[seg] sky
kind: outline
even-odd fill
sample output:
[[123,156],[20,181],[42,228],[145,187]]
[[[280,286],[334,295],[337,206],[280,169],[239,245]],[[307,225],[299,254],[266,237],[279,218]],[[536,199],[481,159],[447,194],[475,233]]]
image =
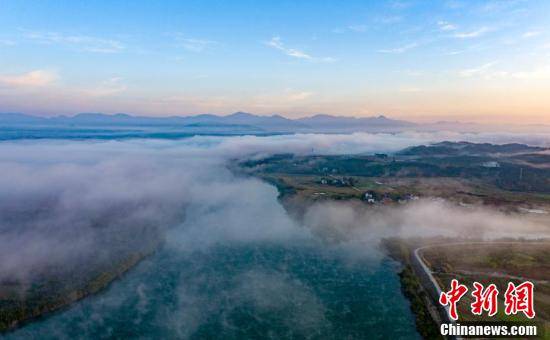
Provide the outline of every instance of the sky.
[[351,116],[383,115],[414,121],[456,120],[481,122],[550,124],[550,2],[518,0],[486,1],[431,1],[409,0],[381,1],[109,1],[0,1],[0,112],[19,112],[44,116],[84,112],[125,113],[153,116],[186,115],[205,113],[228,114],[239,110],[259,114],[280,114],[292,118],[321,113]]

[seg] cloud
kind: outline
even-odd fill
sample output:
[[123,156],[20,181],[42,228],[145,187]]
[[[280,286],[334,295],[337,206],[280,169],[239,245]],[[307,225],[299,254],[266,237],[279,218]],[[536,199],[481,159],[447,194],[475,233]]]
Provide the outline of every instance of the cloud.
[[411,43],[406,45],[391,49],[383,49],[377,50],[377,52],[382,53],[397,54],[401,54],[407,51],[415,48],[419,46],[419,44],[417,43]]
[[459,75],[462,77],[471,77],[478,76],[487,75],[487,71],[491,68],[497,63],[496,61],[492,61],[479,66],[474,68],[466,69],[459,71]]
[[[234,175],[228,169],[230,162],[280,153],[312,154],[342,154],[389,151],[430,141],[451,140],[517,141],[523,137],[533,141],[533,134],[520,135],[427,133],[369,134],[362,133],[350,135],[304,134],[266,137],[246,136],[225,137],[199,136],[178,140],[136,139],[121,141],[84,141],[50,140],[0,143],[0,172],[11,176],[0,176],[0,280],[27,293],[34,283],[83,272],[82,268],[99,273],[121,258],[161,244],[156,255],[152,256],[88,306],[83,321],[67,322],[74,314],[61,313],[51,321],[19,330],[32,332],[54,324],[64,331],[69,327],[84,336],[108,314],[95,309],[105,303],[107,312],[129,299],[139,303],[113,309],[142,313],[147,320],[154,319],[156,329],[174,326],[181,337],[209,322],[208,316],[221,310],[253,305],[261,312],[270,313],[290,309],[292,327],[300,329],[307,335],[324,323],[325,308],[314,292],[297,277],[285,275],[287,266],[297,260],[303,266],[302,251],[315,250],[314,257],[333,261],[335,255],[348,259],[380,257],[377,247],[381,238],[387,236],[478,235],[485,238],[548,234],[548,224],[529,220],[522,215],[506,214],[484,208],[466,208],[427,199],[397,207],[367,207],[363,204],[328,202],[305,207],[303,217],[293,218],[279,201],[276,187],[254,178]],[[148,285],[154,285],[161,291],[162,303],[155,303],[153,293]],[[158,277],[171,278],[169,285],[157,285]],[[304,306],[308,312],[304,320],[296,306]],[[126,289],[126,283],[139,282],[137,289]],[[282,262],[273,261],[276,254],[285,254]],[[255,252],[266,245],[269,253]],[[175,303],[165,304],[166,298],[173,297]],[[77,306],[71,313],[82,312]],[[168,305],[173,306],[174,310],[163,309]],[[79,276],[84,282],[90,278]]]
[[[47,70],[35,70],[23,74],[11,75],[0,75],[0,86],[7,86],[14,89],[25,88],[31,88],[42,89],[48,86],[56,83],[59,78],[56,72]],[[80,96],[82,101],[85,97],[105,97],[114,95],[123,92],[127,90],[127,86],[123,83],[123,79],[119,77],[113,77],[101,82],[95,86],[77,87],[72,86],[70,87],[59,87],[64,94],[72,96]]]
[[24,33],[26,38],[42,44],[56,44],[77,49],[76,50],[97,53],[120,53],[126,48],[120,41],[112,39],[107,39],[82,35],[68,35],[56,32],[38,32],[32,31]]
[[509,72],[505,73],[511,78],[518,79],[527,79],[525,80],[534,79],[550,79],[550,65],[541,65],[527,71],[521,71]]
[[[304,338],[316,334],[334,338],[327,315],[335,309],[326,299],[335,282],[340,286],[360,274],[363,290],[371,286],[373,298],[379,298],[378,282],[370,280],[370,271],[385,279],[386,267],[379,267],[379,240],[388,236],[476,235],[483,238],[548,234],[548,223],[535,222],[514,214],[505,214],[489,209],[459,207],[449,203],[426,199],[395,207],[367,207],[363,204],[327,202],[305,207],[303,217],[292,218],[278,200],[276,187],[259,180],[230,173],[226,167],[231,157],[248,157],[263,153],[298,151],[307,155],[313,142],[320,151],[359,152],[350,146],[373,149],[401,138],[409,143],[419,142],[414,136],[372,135],[371,136],[313,135],[258,137],[195,137],[178,141],[145,140],[90,142],[68,141],[48,141],[0,144],[0,171],[12,174],[0,178],[0,280],[8,279],[11,287],[33,287],[32,283],[73,273],[103,268],[97,265],[137,251],[160,241],[161,246],[130,273],[99,295],[36,324],[16,330],[13,337],[30,338],[46,333],[59,338],[74,331],[84,338],[116,334],[134,323],[161,332],[165,337],[186,338],[196,336],[198,331],[221,321],[216,331],[232,334],[244,317],[264,324],[277,322],[272,334]],[[396,268],[389,266],[388,277],[392,277]]]
[[348,26],[349,30],[356,32],[366,32],[367,30],[367,26],[362,24],[357,24],[359,25],[352,25]]
[[309,91],[302,91],[298,92],[292,92],[288,94],[288,99],[291,101],[299,101],[304,100],[311,97],[314,93]]
[[492,31],[487,27],[482,27],[474,31],[466,32],[454,33],[453,37],[461,39],[468,39],[480,37],[490,31]]
[[494,1],[480,2],[482,4],[479,8],[480,12],[488,12],[493,13],[506,12],[510,12],[510,10],[518,10],[518,5],[524,4],[525,0],[509,0],[503,1],[498,0]]
[[413,5],[411,2],[407,1],[393,1],[390,3],[390,7],[394,9],[400,10],[408,8],[412,6]]
[[173,33],[172,35],[176,41],[177,45],[189,51],[199,53],[197,52],[202,52],[211,47],[219,43],[218,42],[211,40],[202,39],[194,38],[187,37],[181,33]]
[[0,83],[10,86],[17,87],[40,87],[49,85],[55,82],[59,78],[55,72],[46,70],[35,70],[27,73],[16,75],[0,75]]
[[181,46],[190,51],[196,52],[200,52],[204,50],[206,48],[214,43],[213,41],[197,39],[182,39],[180,40]]
[[529,70],[516,70],[512,71],[508,70],[494,70],[493,68],[497,63],[497,61],[493,61],[474,68],[462,70],[458,72],[459,76],[464,77],[481,77],[485,79],[512,79],[521,80],[550,79],[550,65],[539,65]]
[[259,108],[270,109],[284,107],[294,107],[299,106],[316,94],[312,91],[302,90],[298,90],[291,88],[287,88],[282,91],[267,92],[256,95],[247,101],[247,105],[254,108],[256,110]]
[[537,31],[528,31],[523,34],[522,33],[522,38],[526,39],[538,36],[543,32]]
[[82,91],[87,95],[93,96],[94,97],[98,97],[109,96],[123,92],[127,89],[127,86],[122,83],[123,79],[119,77],[114,77],[102,82],[99,86],[93,88]]
[[271,40],[265,43],[268,46],[282,52],[286,55],[295,58],[311,61],[331,62],[336,61],[330,57],[314,57],[301,50],[286,47],[283,43],[280,37],[274,36]]
[[[506,214],[486,207],[461,207],[443,200],[426,198],[400,207],[384,207],[368,208],[361,204],[355,204],[336,202],[323,202],[315,204],[306,211],[303,222],[315,235],[342,243],[347,242],[355,242],[359,244],[376,246],[381,238],[394,236],[409,237],[425,237],[436,236],[461,237],[472,234],[485,239],[490,239],[508,237],[525,237],[529,234],[534,238],[549,234],[549,229],[543,222],[523,216]],[[449,221],[443,227],[440,222],[441,220]]]
[[463,53],[467,51],[465,50],[455,50],[453,51],[448,51],[443,53],[443,55],[447,55],[449,56],[454,55],[458,55]]
[[457,26],[446,21],[438,21],[437,23],[441,31],[452,31],[457,29]]
[[266,44],[271,47],[281,51],[287,55],[292,57],[304,59],[311,60],[314,58],[312,57],[306,53],[299,50],[285,47],[280,38],[280,37],[276,36],[266,43]]
[[[300,238],[304,234],[288,216],[278,203],[276,189],[258,180],[233,177],[224,166],[226,156],[216,145],[208,146],[197,140],[188,143],[139,140],[132,142],[81,143],[77,142],[26,144],[0,144],[0,171],[14,174],[0,178],[0,255],[0,280],[32,280],[53,271],[69,271],[81,265],[108,261],[114,257],[145,249],[168,233],[169,246],[187,251],[213,246],[220,242],[224,244],[268,240],[283,240]],[[12,228],[16,219],[18,228]],[[243,155],[243,150],[234,155]]]
[[12,40],[6,39],[0,39],[0,46],[15,46],[16,44],[16,42]]
[[341,27],[332,29],[331,32],[337,34],[342,34],[351,31],[351,32],[362,33],[366,32],[368,28],[368,26],[363,24],[355,24],[353,25],[349,25],[346,27]]
[[400,16],[381,16],[376,18],[375,17],[375,21],[382,24],[394,24],[402,21],[404,17]]

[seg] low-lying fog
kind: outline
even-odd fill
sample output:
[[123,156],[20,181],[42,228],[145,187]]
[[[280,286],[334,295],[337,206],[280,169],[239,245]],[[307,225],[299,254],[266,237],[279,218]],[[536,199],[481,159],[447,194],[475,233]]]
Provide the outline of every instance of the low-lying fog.
[[[33,282],[54,269],[61,272],[140,247],[146,247],[149,239],[159,239],[169,251],[183,254],[208,252],[212,248],[266,243],[299,246],[319,242],[344,251],[353,258],[367,258],[377,262],[381,255],[376,249],[381,237],[397,235],[445,235],[499,237],[511,235],[524,236],[546,234],[549,226],[481,208],[467,209],[442,202],[426,200],[395,208],[366,209],[360,206],[342,203],[324,203],[311,206],[300,223],[291,219],[278,201],[276,188],[255,178],[236,177],[225,167],[228,161],[277,153],[328,154],[391,152],[413,145],[445,140],[485,141],[502,143],[514,141],[546,146],[550,145],[548,136],[485,134],[468,135],[436,133],[370,134],[360,133],[349,135],[298,135],[263,137],[197,137],[180,140],[73,141],[55,140],[11,142],[0,143],[0,282]],[[304,282],[289,278],[281,268],[270,268],[265,258],[261,269],[251,269],[232,277],[231,272],[217,279],[203,273],[186,277],[198,287],[231,279],[232,290],[215,290],[209,295],[201,295],[184,287],[178,288],[177,293],[185,311],[178,307],[162,322],[168,322],[177,315],[178,336],[189,335],[190,325],[200,324],[205,312],[231,302],[238,297],[254,303],[258,310],[277,310],[289,304],[298,304],[310,312],[288,317],[293,327],[324,325],[325,306]],[[140,299],[135,309],[146,308],[148,300],[144,282],[130,288]],[[207,260],[196,259],[185,265],[202,270],[210,264]],[[178,271],[176,262],[176,269],[156,265],[148,269],[161,277],[164,270]],[[222,252],[220,256],[224,261],[239,261]],[[110,299],[102,308],[114,304]],[[250,256],[265,256],[251,252]],[[180,261],[190,261],[188,256]]]
[[101,253],[106,245],[96,234],[106,234],[110,228],[131,237],[132,228],[151,227],[171,244],[186,248],[206,247],[216,243],[295,239],[311,235],[338,234],[339,239],[351,239],[374,245],[381,236],[429,234],[487,235],[505,236],[511,233],[527,236],[534,231],[543,233],[546,227],[484,209],[466,209],[439,202],[424,201],[404,207],[367,210],[340,203],[325,203],[311,207],[305,216],[305,227],[290,219],[278,201],[275,188],[256,179],[235,177],[224,167],[227,161],[235,158],[260,157],[275,153],[328,154],[391,152],[413,145],[444,140],[466,140],[497,142],[526,142],[532,145],[550,146],[548,135],[492,134],[421,133],[377,134],[358,133],[349,135],[297,135],[262,137],[247,136],[233,137],[197,137],[175,141],[157,140],[142,140],[87,142],[55,140],[0,143],[0,240],[0,280],[20,279],[39,272],[47,265],[55,265],[82,260],[91,254]]

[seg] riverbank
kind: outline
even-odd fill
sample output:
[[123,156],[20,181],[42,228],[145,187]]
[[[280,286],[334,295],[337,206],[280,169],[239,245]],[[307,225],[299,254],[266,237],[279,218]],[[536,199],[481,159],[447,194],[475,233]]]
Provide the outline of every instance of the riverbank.
[[[71,286],[71,283],[67,283],[63,282],[64,289],[53,289],[45,294],[26,294],[17,288],[9,290],[3,288],[0,309],[0,334],[12,331],[25,325],[30,322],[69,307],[74,303],[87,297],[99,293],[105,289],[116,280],[122,277],[144,259],[154,253],[158,245],[157,245],[138,253],[134,253],[119,261],[112,264],[112,266],[99,273],[88,280],[79,280],[83,284]],[[37,286],[42,286],[59,287],[56,283],[48,282]],[[42,289],[41,293],[48,287]]]
[[384,239],[381,244],[390,257],[401,263],[403,267],[399,275],[402,291],[409,301],[411,310],[414,314],[417,329],[424,339],[443,339],[439,331],[439,325],[441,321],[436,309],[418,276],[415,272],[411,260],[412,253],[410,248],[404,243],[398,239]]

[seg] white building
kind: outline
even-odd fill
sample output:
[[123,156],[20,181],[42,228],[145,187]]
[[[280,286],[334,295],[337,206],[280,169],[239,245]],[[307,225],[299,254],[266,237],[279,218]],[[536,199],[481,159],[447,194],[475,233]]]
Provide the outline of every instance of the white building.
[[491,168],[499,168],[500,166],[500,164],[498,162],[494,161],[487,161],[489,162],[485,162],[481,165],[484,167]]

